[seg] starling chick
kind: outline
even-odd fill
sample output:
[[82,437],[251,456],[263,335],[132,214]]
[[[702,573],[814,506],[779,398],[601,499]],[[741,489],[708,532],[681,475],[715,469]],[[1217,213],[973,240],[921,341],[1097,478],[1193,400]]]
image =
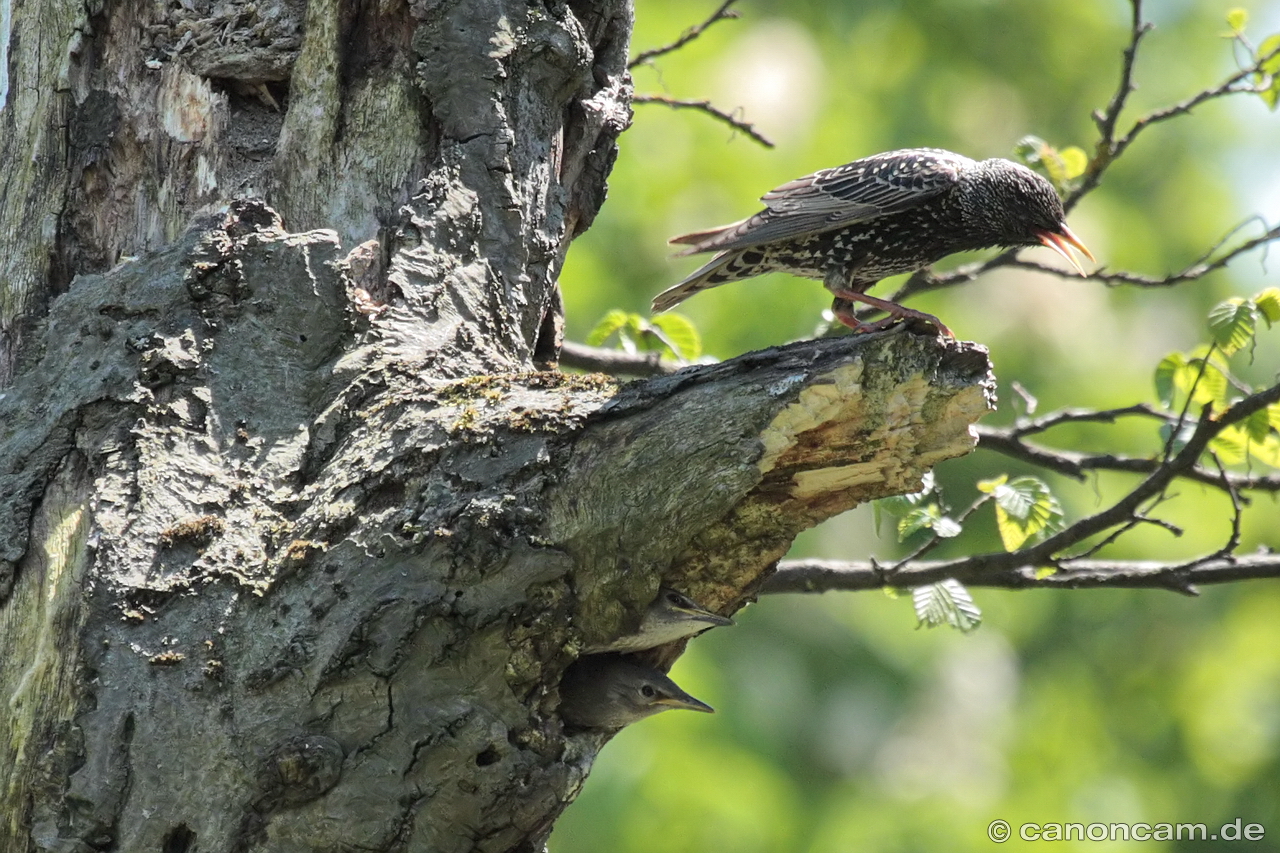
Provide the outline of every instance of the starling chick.
[[611,651],[624,652],[634,652],[666,644],[717,626],[734,625],[733,620],[708,610],[686,596],[668,587],[660,587],[658,596],[647,609],[636,632],[622,636],[606,644],[586,647],[587,654]]
[[[798,178],[762,196],[766,209],[738,223],[675,237],[670,242],[690,246],[683,254],[716,252],[708,263],[653,300],[653,312],[665,311],[701,290],[771,272],[782,272],[821,280],[836,297],[832,308],[842,323],[856,330],[872,330],[902,318],[922,319],[950,337],[951,333],[936,317],[863,293],[884,277],[916,271],[958,251],[1042,244],[1060,253],[1084,276],[1084,272],[1068,248],[1073,245],[1093,261],[1093,256],[1066,224],[1063,206],[1051,184],[1028,168],[1004,159],[973,160],[945,150],[923,148],[891,151]],[[875,324],[861,323],[852,312],[855,301],[886,310],[890,318]]]
[[678,708],[714,713],[714,709],[686,693],[662,672],[626,657],[614,654],[583,656],[568,668],[560,685],[560,716],[570,725],[585,728],[618,729],[644,718],[663,711]]

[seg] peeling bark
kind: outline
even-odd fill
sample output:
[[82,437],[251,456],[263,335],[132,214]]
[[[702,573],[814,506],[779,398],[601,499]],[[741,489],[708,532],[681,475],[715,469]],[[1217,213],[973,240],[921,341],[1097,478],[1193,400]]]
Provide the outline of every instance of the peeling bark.
[[[0,234],[54,260],[29,264],[5,305],[4,345],[18,371],[0,399],[0,732],[0,850],[278,851],[330,849],[537,851],[608,736],[566,733],[557,713],[559,677],[585,646],[626,631],[663,581],[731,611],[751,597],[798,531],[864,500],[914,489],[926,468],[973,447],[970,424],[986,411],[993,386],[981,348],[896,332],[791,345],[630,385],[542,369],[558,352],[561,316],[555,282],[568,242],[594,218],[629,106],[625,60],[630,11],[624,4],[424,2],[409,5],[186,6],[152,22],[158,7],[110,3],[84,23],[69,87],[44,127],[72,119],[71,147],[31,185],[5,184],[58,221],[55,242],[6,218]],[[30,144],[8,124],[0,147]]]

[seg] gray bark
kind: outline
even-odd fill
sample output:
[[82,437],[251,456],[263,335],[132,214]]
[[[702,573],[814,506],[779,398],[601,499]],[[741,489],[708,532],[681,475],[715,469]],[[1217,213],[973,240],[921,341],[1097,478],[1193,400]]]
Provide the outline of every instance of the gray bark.
[[[663,581],[730,611],[749,599],[798,531],[866,499],[914,489],[925,469],[973,446],[970,424],[990,406],[991,381],[981,348],[896,333],[794,345],[635,384],[555,372],[561,315],[554,281],[570,239],[591,223],[628,109],[624,62],[630,22],[626,5],[456,2],[358,7],[312,1],[309,5],[185,7],[152,21],[159,7],[130,3],[40,20],[18,49],[74,42],[66,84],[45,79],[45,129],[85,110],[83,156],[65,150],[4,189],[57,222],[54,241],[2,204],[0,236],[26,265],[4,306],[4,347],[13,375],[0,409],[0,849],[82,851],[538,850],[608,736],[566,733],[556,711],[558,678],[583,647],[626,630]],[[14,118],[22,94],[13,89],[0,146],[31,158]],[[263,198],[217,207],[235,194]]]

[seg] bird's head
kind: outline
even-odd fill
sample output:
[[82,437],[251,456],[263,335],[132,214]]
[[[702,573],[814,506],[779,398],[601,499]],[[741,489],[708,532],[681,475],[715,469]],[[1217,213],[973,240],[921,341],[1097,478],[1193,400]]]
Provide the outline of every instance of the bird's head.
[[712,713],[714,709],[684,691],[662,672],[633,658],[617,654],[585,655],[568,668],[560,686],[561,703],[560,713],[565,722],[573,726],[585,728],[617,729],[666,710],[683,709]]
[[625,709],[626,716],[636,720],[667,710],[682,709],[713,713],[714,709],[684,691],[670,679],[657,670],[637,666],[615,669],[609,673],[610,684],[608,693],[620,709]]
[[1093,262],[1094,256],[1066,224],[1063,205],[1052,184],[1029,168],[1005,159],[992,159],[981,162],[971,177],[972,182],[965,211],[976,227],[986,234],[993,244],[1012,247],[1045,245],[1065,258],[1082,276],[1086,274],[1071,250],[1076,248]]
[[732,619],[710,611],[676,590],[666,587],[660,587],[658,595],[647,608],[636,630],[606,642],[587,646],[586,652],[590,654],[610,651],[631,652],[652,648],[685,638],[713,627],[733,625]]
[[712,627],[734,625],[732,619],[710,611],[676,590],[662,586],[657,597],[647,610],[640,624],[639,633],[647,638],[669,642]]

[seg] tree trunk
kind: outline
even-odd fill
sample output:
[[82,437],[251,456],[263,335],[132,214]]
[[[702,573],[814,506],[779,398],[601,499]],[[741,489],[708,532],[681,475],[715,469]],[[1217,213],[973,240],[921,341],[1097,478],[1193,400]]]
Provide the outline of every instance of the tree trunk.
[[556,714],[559,676],[584,646],[626,630],[664,581],[728,612],[748,599],[799,531],[862,500],[912,490],[927,467],[973,446],[969,425],[988,409],[992,386],[981,348],[896,332],[792,345],[631,385],[552,371],[563,325],[555,280],[569,242],[594,218],[629,106],[625,63],[631,11],[624,2],[344,4],[40,5],[40,15],[14,8],[0,142],[9,169],[0,194],[0,255],[6,289],[0,333],[0,525],[0,849],[78,851],[538,850],[608,735],[567,733]]

